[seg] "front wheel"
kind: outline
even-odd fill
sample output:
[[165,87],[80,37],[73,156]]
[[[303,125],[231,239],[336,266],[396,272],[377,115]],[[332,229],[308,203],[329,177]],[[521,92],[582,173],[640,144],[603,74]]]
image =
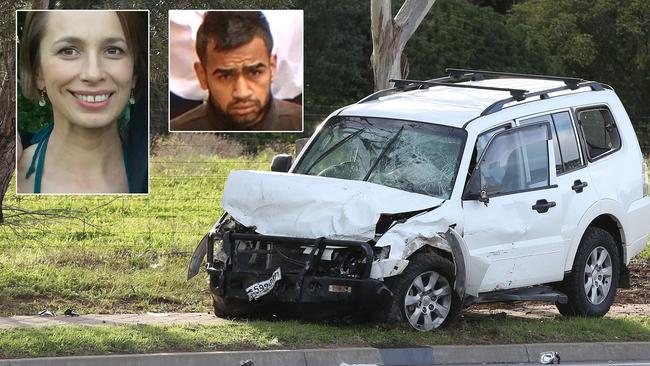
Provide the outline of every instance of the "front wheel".
[[226,299],[220,296],[213,296],[213,305],[214,313],[217,317],[224,318],[239,318],[246,317],[252,315],[254,308],[248,301],[236,299]]
[[460,300],[457,294],[453,289],[454,277],[454,267],[452,262],[434,253],[422,253],[413,257],[404,272],[396,277],[387,279],[386,283],[394,295],[384,312],[384,319],[391,321],[408,321],[413,328],[420,331],[429,331],[447,325],[458,313]]
[[557,304],[558,309],[562,315],[572,315],[592,317],[602,317],[607,313],[613,302],[619,282],[620,262],[616,242],[610,233],[600,228],[588,228],[582,239],[575,258],[571,273],[566,279],[563,286],[568,298],[568,304]]

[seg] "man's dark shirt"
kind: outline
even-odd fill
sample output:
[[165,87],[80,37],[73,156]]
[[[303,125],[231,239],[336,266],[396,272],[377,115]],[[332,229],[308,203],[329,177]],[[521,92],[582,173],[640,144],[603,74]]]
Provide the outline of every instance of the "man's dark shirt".
[[255,131],[302,131],[302,113],[301,106],[296,104],[281,100],[272,99],[269,109],[263,119],[258,124],[244,129],[237,124],[229,120],[217,112],[209,101],[206,101],[201,105],[190,110],[175,118],[171,121],[170,128],[171,131],[242,131],[246,130]]

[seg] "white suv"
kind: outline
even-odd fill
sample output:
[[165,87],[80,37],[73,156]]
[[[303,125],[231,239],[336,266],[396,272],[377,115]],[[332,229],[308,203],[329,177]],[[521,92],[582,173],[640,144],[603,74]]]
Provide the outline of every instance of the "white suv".
[[629,284],[627,263],[646,246],[650,225],[650,199],[647,195],[647,171],[630,119],[615,92],[607,85],[582,79],[451,69],[447,77],[426,81],[396,80],[394,88],[381,91],[331,114],[315,133],[292,165],[290,156],[276,156],[271,167],[277,172],[232,171],[224,189],[222,205],[226,212],[196,249],[187,278],[195,276],[205,254],[216,315],[234,316],[289,308],[306,316],[328,316],[352,312],[378,314],[383,321],[407,321],[417,330],[431,330],[449,322],[461,307],[488,301],[535,300],[554,302],[564,315],[603,316],[612,304],[617,288]]

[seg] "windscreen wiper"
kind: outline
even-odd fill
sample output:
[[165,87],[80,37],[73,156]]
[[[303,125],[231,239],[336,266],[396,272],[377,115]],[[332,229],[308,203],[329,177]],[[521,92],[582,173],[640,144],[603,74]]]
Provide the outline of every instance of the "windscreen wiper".
[[405,126],[401,126],[403,127],[400,127],[399,131],[394,134],[386,145],[381,151],[377,158],[363,179],[363,181],[367,181],[373,171],[389,149],[394,143],[401,134]]
[[305,170],[305,174],[308,174],[315,165],[321,161],[326,157],[332,152],[345,143],[362,132],[365,131],[365,128],[362,128],[352,133],[341,140],[328,149],[316,158],[314,162]]

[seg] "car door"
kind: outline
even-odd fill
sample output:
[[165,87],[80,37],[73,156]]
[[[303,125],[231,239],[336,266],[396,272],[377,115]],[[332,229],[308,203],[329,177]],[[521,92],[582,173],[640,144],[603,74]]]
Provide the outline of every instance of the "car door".
[[[463,196],[463,237],[470,253],[470,265],[474,272],[472,279],[480,282],[479,292],[487,292],[561,280],[563,276],[563,240],[561,235],[562,217],[560,194],[556,181],[551,126],[545,122],[532,124],[499,132],[492,137],[471,176]],[[476,271],[484,272],[477,275]]]
[[581,233],[576,232],[579,223],[584,214],[598,199],[594,183],[587,165],[581,146],[577,137],[577,123],[573,120],[573,115],[568,109],[545,113],[539,116],[527,117],[516,121],[520,125],[524,125],[542,122],[550,123],[552,129],[555,161],[555,168],[557,177],[556,181],[560,195],[560,200],[563,204],[557,207],[562,213],[561,235],[564,243],[563,252],[564,268],[565,272],[571,269],[573,262],[573,256],[581,238]]

